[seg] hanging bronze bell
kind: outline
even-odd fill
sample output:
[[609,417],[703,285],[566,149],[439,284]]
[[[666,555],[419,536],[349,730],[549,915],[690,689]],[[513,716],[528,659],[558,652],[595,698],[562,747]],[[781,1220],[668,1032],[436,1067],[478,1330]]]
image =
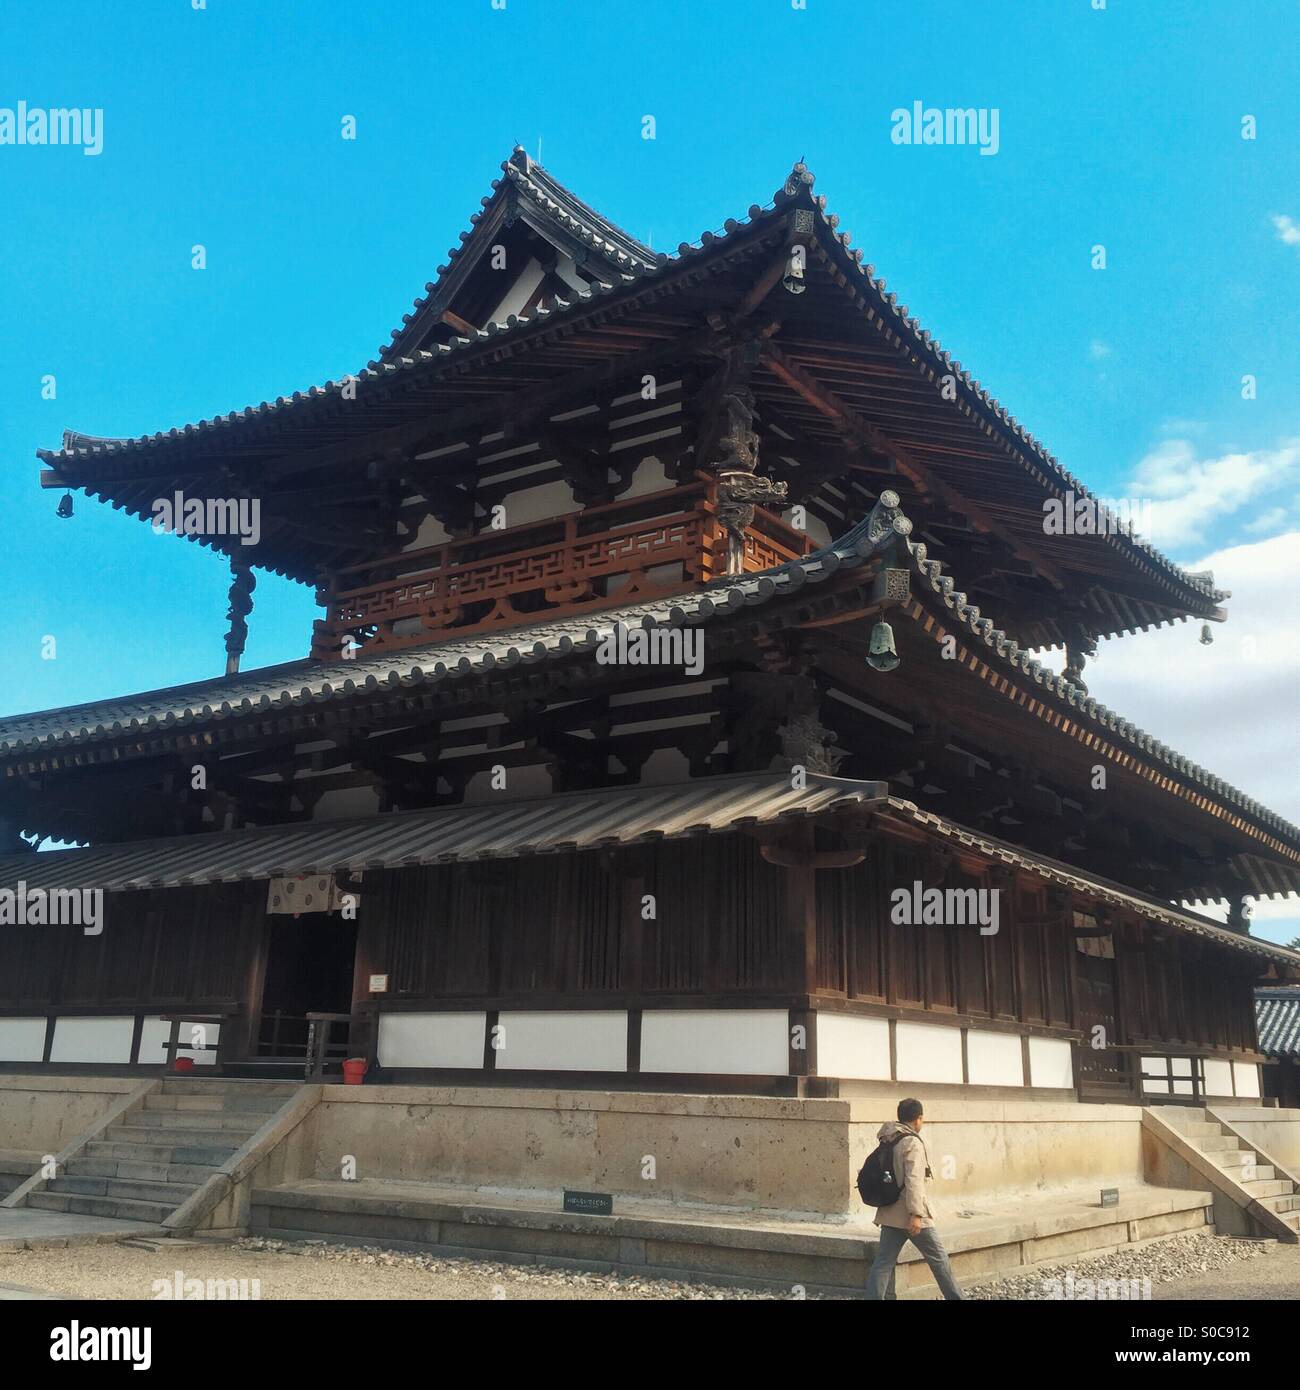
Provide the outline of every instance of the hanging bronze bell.
[[56,514],[59,518],[66,519],[73,516],[73,499],[71,493],[67,492],[60,500],[56,510]]
[[1201,644],[1208,645],[1213,644],[1213,636],[1209,624],[1202,624],[1200,639]]
[[894,670],[900,663],[891,626],[887,622],[881,621],[875,624],[871,633],[868,652],[866,659],[868,665],[875,670],[885,672]]
[[806,287],[805,278],[806,250],[802,245],[796,245],[791,250],[783,278],[783,287],[788,293],[796,295],[803,293]]

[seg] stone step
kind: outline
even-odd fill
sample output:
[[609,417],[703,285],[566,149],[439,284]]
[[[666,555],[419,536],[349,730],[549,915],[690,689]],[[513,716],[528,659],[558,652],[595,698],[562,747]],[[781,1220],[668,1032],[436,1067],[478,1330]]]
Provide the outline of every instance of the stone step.
[[1188,1136],[1202,1153],[1210,1154],[1238,1148],[1240,1142],[1235,1136],[1219,1133],[1211,1135],[1197,1136]]
[[1258,1162],[1257,1156],[1253,1156],[1253,1167],[1245,1160],[1219,1164],[1223,1171],[1238,1181],[1255,1180],[1269,1180],[1278,1176],[1273,1166]]
[[200,1185],[220,1170],[220,1163],[173,1163],[103,1157],[77,1157],[65,1164],[65,1175],[142,1180],[146,1181]]
[[110,1142],[133,1144],[144,1146],[219,1147],[239,1148],[256,1130],[252,1128],[241,1130],[226,1128],[202,1128],[178,1125],[162,1127],[115,1125],[105,1131],[105,1138]]
[[[1190,1125],[1210,1123],[1203,1107],[1179,1105],[1161,1105],[1153,1108],[1155,1113],[1164,1121],[1186,1133]],[[1216,1123],[1215,1130],[1219,1129]]]
[[1253,1151],[1234,1148],[1232,1149],[1215,1152],[1209,1155],[1218,1166],[1225,1169],[1239,1169],[1249,1160],[1258,1162]]
[[1291,1191],[1292,1185],[1288,1179],[1275,1179],[1273,1180],[1259,1180],[1241,1183],[1242,1188],[1257,1198],[1282,1194]]
[[42,1191],[30,1193],[23,1204],[27,1207],[73,1214],[102,1216],[160,1226],[175,1208],[172,1204],[117,1198]]
[[1257,1199],[1261,1205],[1269,1208],[1279,1215],[1295,1212],[1300,1213],[1300,1194],[1296,1193],[1293,1186],[1291,1191],[1268,1197],[1264,1197]]
[[204,1136],[197,1141],[190,1137],[178,1142],[135,1143],[108,1139],[88,1142],[82,1152],[85,1158],[95,1159],[120,1160],[141,1164],[189,1164],[221,1166],[234,1154],[239,1146],[229,1142],[215,1143]]
[[276,1096],[218,1093],[207,1095],[178,1095],[154,1092],[145,1097],[143,1107],[145,1111],[178,1114],[205,1114],[237,1112],[267,1116],[278,1111],[286,1101],[284,1097]]
[[236,1079],[164,1077],[160,1091],[165,1095],[210,1095],[214,1094],[258,1096],[276,1096],[286,1100],[297,1091],[302,1083],[287,1081],[250,1080]]
[[166,1204],[173,1210],[192,1194],[198,1184],[185,1184],[78,1175],[66,1175],[50,1181],[44,1190],[59,1193],[71,1193],[77,1195],[102,1196],[132,1200],[141,1200]]
[[196,1111],[198,1112],[143,1109],[127,1112],[117,1124],[130,1128],[179,1128],[213,1130],[220,1129],[241,1130],[251,1134],[267,1122],[270,1112],[238,1110]]

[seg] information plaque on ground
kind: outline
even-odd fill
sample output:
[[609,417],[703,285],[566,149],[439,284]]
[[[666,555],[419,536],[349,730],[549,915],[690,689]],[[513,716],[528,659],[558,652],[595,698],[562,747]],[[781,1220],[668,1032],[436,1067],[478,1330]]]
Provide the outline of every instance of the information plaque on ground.
[[563,1200],[563,1211],[568,1212],[591,1214],[612,1215],[613,1201],[612,1194],[607,1194],[565,1190]]

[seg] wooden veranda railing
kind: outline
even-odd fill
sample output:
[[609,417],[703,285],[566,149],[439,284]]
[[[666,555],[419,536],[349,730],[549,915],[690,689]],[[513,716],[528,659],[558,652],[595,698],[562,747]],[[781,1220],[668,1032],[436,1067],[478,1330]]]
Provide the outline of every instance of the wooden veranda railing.
[[[467,634],[575,613],[678,594],[723,572],[726,540],[716,514],[716,482],[702,477],[694,483],[427,548],[382,557],[331,572],[316,594],[327,615],[316,623],[311,654],[318,659],[340,660],[348,649],[375,652],[427,643],[441,636]],[[744,571],[764,570],[806,554],[814,546],[807,536],[759,507],[745,541]]]
[[259,1064],[301,1067],[307,1081],[320,1080],[327,1071],[341,1069],[341,1063],[348,1057],[353,1016],[349,1014],[317,1012],[295,1015],[276,1009],[261,1015],[253,1055]]

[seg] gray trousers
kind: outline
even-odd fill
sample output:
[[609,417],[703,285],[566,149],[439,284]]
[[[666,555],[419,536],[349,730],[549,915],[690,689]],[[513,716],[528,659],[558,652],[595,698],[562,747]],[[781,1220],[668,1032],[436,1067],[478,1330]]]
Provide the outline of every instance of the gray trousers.
[[962,1300],[963,1296],[954,1276],[945,1250],[934,1227],[926,1227],[914,1236],[900,1228],[882,1225],[879,1237],[878,1250],[868,1275],[866,1298],[873,1301],[895,1300],[894,1282],[895,1266],[905,1244],[910,1240],[925,1259],[946,1300]]

